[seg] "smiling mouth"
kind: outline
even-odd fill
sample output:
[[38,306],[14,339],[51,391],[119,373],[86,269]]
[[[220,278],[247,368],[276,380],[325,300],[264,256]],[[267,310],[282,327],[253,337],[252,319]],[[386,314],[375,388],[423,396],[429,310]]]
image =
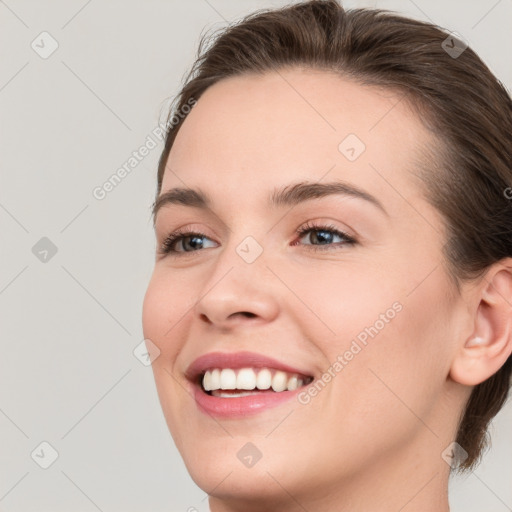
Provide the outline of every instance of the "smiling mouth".
[[309,384],[313,381],[313,377],[269,368],[248,368],[235,369],[227,368],[213,368],[201,373],[198,377],[197,383],[206,394],[213,396],[224,398],[231,398],[264,393],[279,393],[287,391],[294,391]]

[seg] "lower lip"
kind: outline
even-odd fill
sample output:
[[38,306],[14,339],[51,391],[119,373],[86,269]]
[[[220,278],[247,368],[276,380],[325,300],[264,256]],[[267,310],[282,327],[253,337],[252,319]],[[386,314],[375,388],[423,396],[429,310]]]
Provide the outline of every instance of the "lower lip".
[[280,392],[268,391],[259,392],[256,394],[239,397],[231,397],[225,398],[213,396],[205,393],[199,385],[194,385],[194,398],[199,408],[208,414],[220,417],[228,417],[232,418],[246,416],[250,414],[255,414],[277,406],[295,397],[298,393],[304,389],[304,386],[292,391],[284,391]]

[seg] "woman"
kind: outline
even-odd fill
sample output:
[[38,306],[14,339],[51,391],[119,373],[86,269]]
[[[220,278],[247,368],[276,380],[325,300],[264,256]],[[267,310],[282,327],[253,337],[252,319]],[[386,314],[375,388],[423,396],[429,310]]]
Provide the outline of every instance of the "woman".
[[468,471],[476,466],[486,445],[486,427],[507,399],[512,363],[512,100],[478,56],[462,41],[432,25],[376,10],[345,11],[335,0],[303,2],[281,9],[257,12],[225,30],[207,46],[202,41],[197,60],[171,112],[165,147],[160,160],[154,215],[158,251],[143,307],[144,336],[161,352],[153,364],[156,386],[168,426],[193,480],[208,494],[211,511],[448,511],[448,479],[451,470]]

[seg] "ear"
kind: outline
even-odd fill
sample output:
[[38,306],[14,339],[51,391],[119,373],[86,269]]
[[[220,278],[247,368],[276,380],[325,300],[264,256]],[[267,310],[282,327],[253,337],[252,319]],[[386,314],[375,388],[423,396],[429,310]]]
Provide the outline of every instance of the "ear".
[[474,329],[470,336],[464,340],[453,361],[450,371],[450,377],[457,382],[469,386],[477,385],[486,380],[498,371],[512,354],[512,259],[506,259],[508,266],[501,262],[497,263],[490,267],[477,290],[476,300],[477,306],[474,315]]

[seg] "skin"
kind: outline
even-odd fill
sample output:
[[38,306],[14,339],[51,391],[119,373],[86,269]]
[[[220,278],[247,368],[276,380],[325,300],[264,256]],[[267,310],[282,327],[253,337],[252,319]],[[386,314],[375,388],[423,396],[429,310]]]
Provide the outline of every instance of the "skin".
[[[472,388],[498,370],[512,350],[510,339],[510,267],[494,265],[484,278],[456,292],[443,263],[444,225],[442,217],[423,197],[422,188],[412,174],[421,145],[436,142],[398,94],[360,85],[324,71],[290,69],[279,72],[225,79],[209,88],[191,111],[177,135],[167,163],[161,191],[176,187],[202,188],[214,202],[209,212],[176,204],[163,207],[157,214],[155,228],[158,247],[177,228],[187,228],[205,234],[203,250],[156,256],[155,267],[143,303],[143,334],[162,351],[152,365],[160,402],[172,436],[195,483],[209,494],[212,512],[257,511],[448,511],[448,465],[440,455],[456,437],[457,421]],[[397,302],[403,307],[306,406],[294,400],[243,419],[215,419],[198,410],[183,372],[195,358],[211,351],[249,350],[268,355],[319,377],[346,351],[359,333],[372,325]],[[378,197],[388,214],[363,199],[337,195],[273,210],[265,204],[272,189],[299,181],[328,182],[342,179]],[[328,251],[316,250],[315,231],[300,237],[294,231],[309,221],[330,224],[358,239],[354,246],[335,236]],[[339,143],[349,134],[355,134],[367,147],[353,163],[338,150]],[[248,265],[235,250],[247,235],[257,240],[264,252]],[[263,456],[251,469],[242,465],[236,454],[247,441],[253,443]],[[478,334],[484,341],[475,347],[469,342]]]

